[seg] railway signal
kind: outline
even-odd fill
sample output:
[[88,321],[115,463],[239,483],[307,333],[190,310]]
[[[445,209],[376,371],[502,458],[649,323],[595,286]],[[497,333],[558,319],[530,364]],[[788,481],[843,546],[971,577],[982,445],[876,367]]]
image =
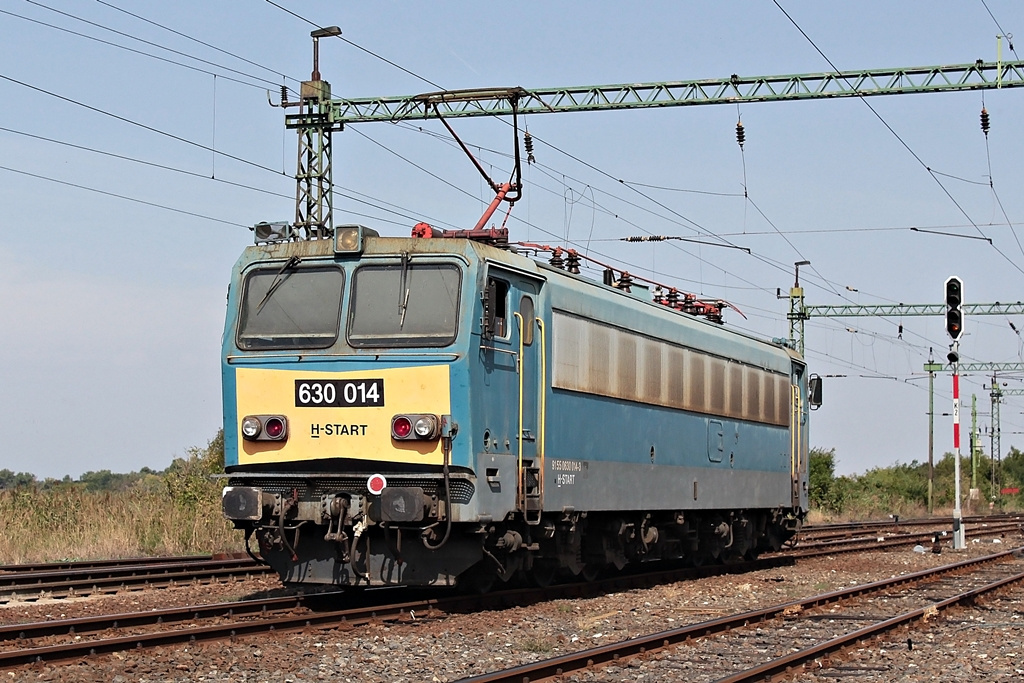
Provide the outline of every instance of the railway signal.
[[954,342],[958,341],[962,334],[963,316],[963,284],[961,279],[955,276],[951,276],[945,281],[946,325],[946,331]]
[[960,428],[959,419],[960,407],[959,384],[959,340],[963,331],[963,282],[958,276],[950,276],[945,280],[944,287],[946,310],[946,330],[952,340],[947,358],[953,366],[953,430],[955,454],[955,495],[953,517],[953,537],[954,549],[961,549],[965,548],[964,530],[962,524],[960,496]]

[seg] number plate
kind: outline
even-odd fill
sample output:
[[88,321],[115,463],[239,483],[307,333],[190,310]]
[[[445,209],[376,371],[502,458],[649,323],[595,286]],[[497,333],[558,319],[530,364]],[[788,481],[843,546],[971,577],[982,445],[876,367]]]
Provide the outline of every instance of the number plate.
[[297,379],[295,383],[295,407],[377,407],[384,406],[384,379],[324,380],[309,380]]

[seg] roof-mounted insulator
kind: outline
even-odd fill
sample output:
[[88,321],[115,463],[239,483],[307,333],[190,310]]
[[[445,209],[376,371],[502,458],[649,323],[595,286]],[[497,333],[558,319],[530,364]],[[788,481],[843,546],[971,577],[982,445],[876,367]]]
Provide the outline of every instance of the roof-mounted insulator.
[[741,149],[743,148],[745,140],[745,132],[744,127],[741,121],[738,121],[736,125],[736,138],[737,142]]
[[613,286],[628,293],[631,292],[631,287],[633,283],[633,279],[627,271],[623,271],[618,279]]
[[666,304],[672,308],[677,308],[679,304],[679,292],[676,288],[671,288],[668,292],[666,299]]
[[701,311],[701,307],[695,296],[691,293],[684,293],[679,309],[683,312],[692,315],[698,315]]
[[580,262],[578,253],[573,249],[567,250],[566,265],[566,270],[571,273],[576,275],[580,274]]
[[560,269],[564,269],[564,261],[562,257],[562,249],[559,247],[555,248],[549,261],[550,265],[555,268]]
[[980,117],[981,127],[983,132],[987,138],[990,128],[990,117],[986,109],[983,107],[981,111]]
[[533,139],[529,131],[526,131],[524,135],[524,142],[525,150],[527,154],[527,162],[531,164],[535,163]]
[[710,321],[719,324],[724,324],[724,321],[722,313],[722,308],[718,305],[706,305],[703,315]]

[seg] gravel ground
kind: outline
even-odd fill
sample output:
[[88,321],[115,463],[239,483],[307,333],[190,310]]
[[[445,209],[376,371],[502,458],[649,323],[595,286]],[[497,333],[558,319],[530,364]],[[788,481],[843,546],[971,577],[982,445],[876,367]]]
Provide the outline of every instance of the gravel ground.
[[[1022,544],[1019,538],[1004,538],[1002,544],[972,543],[962,552],[916,553],[906,549],[803,560],[797,566],[683,582],[586,599],[558,600],[542,604],[499,611],[420,618],[407,623],[246,638],[235,641],[98,656],[72,663],[30,665],[9,671],[4,678],[11,681],[225,681],[446,682],[730,614],[944,564]],[[1016,590],[1001,600],[990,600],[931,622],[927,631],[913,633],[914,649],[908,649],[905,639],[868,645],[833,662],[850,670],[822,669],[801,674],[799,680],[856,676],[858,681],[897,681],[1021,680],[1023,646],[1019,642],[1024,614],[1019,606],[1024,590]],[[0,611],[0,621],[8,623],[228,600],[279,592],[272,579],[253,579],[225,585],[193,586],[68,601],[12,605]],[[583,675],[582,681],[672,681],[685,673],[675,664],[684,645],[671,656],[659,654]]]

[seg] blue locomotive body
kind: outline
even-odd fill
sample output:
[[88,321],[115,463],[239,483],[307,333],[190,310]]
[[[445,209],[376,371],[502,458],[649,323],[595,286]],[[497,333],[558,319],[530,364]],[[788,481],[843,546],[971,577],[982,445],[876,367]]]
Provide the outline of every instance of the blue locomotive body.
[[225,515],[258,541],[261,556],[287,581],[350,585],[445,585],[461,582],[480,587],[521,574],[545,583],[560,573],[587,576],[609,566],[662,558],[730,561],[778,547],[796,531],[807,507],[808,376],[803,361],[793,352],[637,295],[479,241],[443,238],[381,238],[359,227],[339,228],[335,238],[249,246],[233,271],[223,346],[223,373],[226,461]]

